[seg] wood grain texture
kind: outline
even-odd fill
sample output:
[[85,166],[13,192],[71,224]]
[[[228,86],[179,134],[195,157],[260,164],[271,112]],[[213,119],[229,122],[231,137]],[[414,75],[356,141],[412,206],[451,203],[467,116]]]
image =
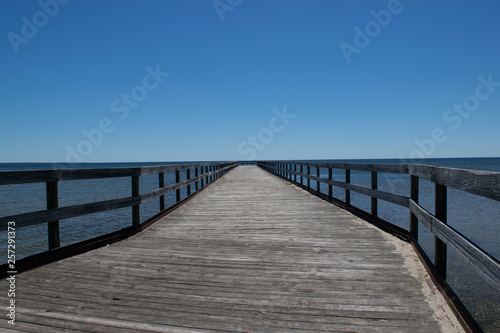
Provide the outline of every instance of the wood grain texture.
[[500,201],[500,172],[494,172],[474,170],[451,168],[422,165],[409,165],[409,174],[423,178],[435,183],[488,198],[493,200]]
[[[348,213],[254,166],[240,166],[147,231],[106,247],[41,267],[18,275],[16,281],[17,329],[27,332],[46,332],[72,330],[91,332],[429,332],[440,332],[440,327],[422,293],[422,286],[403,266],[404,259],[378,230]],[[3,317],[0,327],[12,329]],[[0,289],[7,290],[7,281],[0,281]],[[5,305],[7,295],[2,294],[0,300]]]
[[0,185],[13,184],[54,181],[75,180],[103,178],[110,178],[136,176],[187,169],[197,167],[218,165],[222,164],[223,166],[236,165],[238,162],[228,162],[224,163],[214,162],[209,163],[201,163],[178,165],[150,166],[127,168],[108,168],[86,169],[63,169],[41,170],[6,171],[0,171]]
[[434,235],[440,239],[446,244],[452,247],[457,253],[461,255],[470,266],[475,269],[494,290],[500,293],[500,262],[478,247],[466,237],[452,227],[442,222],[419,205],[414,201],[410,199],[409,204],[410,210],[426,228],[430,230]]

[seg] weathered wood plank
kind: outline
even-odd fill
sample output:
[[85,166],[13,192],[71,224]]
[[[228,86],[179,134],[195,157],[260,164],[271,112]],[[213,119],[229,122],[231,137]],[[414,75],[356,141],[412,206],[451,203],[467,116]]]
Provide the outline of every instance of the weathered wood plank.
[[[150,166],[127,168],[109,168],[87,169],[64,169],[42,170],[5,171],[0,171],[0,185],[54,181],[77,180],[103,178],[111,178],[137,176],[163,172],[169,172],[204,166],[209,166],[218,165],[218,162],[202,163],[159,166]],[[226,162],[225,165],[235,166],[238,162]]]
[[409,205],[410,210],[424,226],[448,245],[452,247],[456,252],[466,259],[466,262],[474,268],[478,274],[480,274],[490,286],[498,292],[500,292],[500,263],[495,259],[478,247],[471,241],[452,227],[442,222],[412,200],[410,200]]
[[467,192],[486,197],[487,198],[500,201],[500,172],[493,172],[442,167],[423,165],[409,165],[409,174],[428,180],[432,182],[456,189]]

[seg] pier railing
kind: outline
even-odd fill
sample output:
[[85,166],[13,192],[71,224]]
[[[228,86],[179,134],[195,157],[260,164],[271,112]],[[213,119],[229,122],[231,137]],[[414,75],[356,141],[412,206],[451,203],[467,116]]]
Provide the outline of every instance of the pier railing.
[[[448,246],[456,251],[496,292],[500,293],[500,262],[447,223],[447,189],[451,188],[481,196],[496,201],[500,201],[500,172],[489,172],[423,165],[401,164],[316,163],[295,161],[262,161],[257,164],[266,170],[305,188],[314,194],[359,214],[363,217],[374,221],[411,241],[433,274],[439,278],[439,283],[444,286],[444,292],[453,300],[456,296],[446,283],[447,251]],[[378,213],[378,204],[380,200],[408,208],[410,219],[409,230],[403,229],[379,218]],[[378,173],[410,175],[409,193],[405,196],[383,191],[378,188]],[[433,215],[419,204],[419,179],[424,179],[434,183],[434,193],[435,211]],[[434,261],[430,260],[420,246],[418,239],[418,231],[420,223],[435,235],[435,252]],[[351,192],[359,193],[370,198],[371,202],[371,210],[367,212],[351,205]],[[371,178],[371,187],[366,187],[351,183],[351,171],[361,171],[369,173]],[[344,201],[333,197],[333,187],[337,187],[343,190],[345,194]],[[342,170],[345,174],[344,181],[333,179],[333,170]],[[322,193],[319,184],[326,184],[328,188],[328,194]],[[325,169],[329,172],[327,178],[321,176],[320,169]],[[311,180],[316,182],[315,188],[311,188]],[[463,306],[459,301],[455,305],[459,308]],[[473,318],[463,318],[468,321]],[[469,322],[469,326],[476,324]]]
[[[153,199],[159,199],[159,213],[169,208],[165,203],[165,195],[170,192],[176,191],[176,204],[181,202],[181,188],[187,188],[187,199],[196,192],[237,166],[238,162],[226,162],[222,163],[206,163],[120,168],[39,170],[31,171],[0,171],[0,191],[1,185],[35,183],[46,182],[46,201],[47,209],[33,212],[0,217],[0,227],[6,231],[10,221],[15,221],[16,229],[44,223],[48,223],[48,247],[50,251],[60,247],[59,224],[61,220],[72,218],[84,215],[131,207],[131,226],[128,231],[141,228],[149,221],[141,222],[140,209],[141,204]],[[120,177],[131,177],[131,195],[127,197],[103,201],[60,207],[59,202],[58,184],[63,181],[74,180],[103,179]],[[140,176],[158,174],[158,188],[146,193],[140,193]],[[165,186],[165,173],[175,172],[175,183]]]

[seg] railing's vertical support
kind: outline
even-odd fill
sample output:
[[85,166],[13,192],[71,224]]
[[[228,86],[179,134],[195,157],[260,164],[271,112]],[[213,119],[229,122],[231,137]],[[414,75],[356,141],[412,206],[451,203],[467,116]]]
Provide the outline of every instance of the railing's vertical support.
[[[206,177],[202,177],[201,179],[201,183],[200,185],[202,189],[204,186],[204,178]],[[204,166],[200,167],[201,176],[202,175],[204,174]]]
[[[328,187],[328,192],[329,200],[331,201],[333,198],[333,188],[332,184],[329,184]],[[329,167],[328,170],[328,179],[331,180],[333,179],[333,171],[331,167]]]
[[[165,208],[165,196],[163,195],[162,194],[159,198],[160,207],[160,211],[163,211]],[[163,188],[164,186],[164,172],[160,172],[159,175],[159,188]]]
[[[132,176],[132,197],[137,198],[140,196],[140,176]],[[140,202],[139,204],[132,206],[132,222],[133,226],[138,226],[140,223]]]
[[[297,182],[297,175],[298,174],[294,173],[294,181]],[[297,172],[297,165],[296,164],[292,164],[294,165],[294,172]]]
[[[411,179],[410,198],[416,203],[418,203],[419,199],[419,178],[416,176],[411,175]],[[416,241],[418,241],[418,219],[414,214],[410,212],[410,232]]]
[[[209,182],[211,183],[213,180],[213,175],[212,173],[209,177]],[[210,174],[213,170],[213,165],[210,165],[209,168],[209,169]]]
[[[435,217],[444,223],[447,223],[447,187],[439,184],[435,184]],[[446,277],[447,255],[447,248],[446,244],[437,237],[435,237],[435,258],[434,263],[438,271],[444,279]]]
[[[180,188],[176,190],[176,202],[180,202],[181,198],[181,192]],[[180,183],[180,170],[176,170],[176,184]]]
[[307,177],[308,175],[307,180],[307,187],[310,188],[310,179],[309,177],[311,173],[310,172],[310,167],[308,164],[307,169]]
[[[320,168],[318,165],[316,168],[316,177],[318,177],[319,179],[320,175]],[[317,187],[316,185],[316,190],[319,194],[320,190],[320,183],[317,179],[316,183]]]
[[[198,179],[195,183],[195,192],[198,191],[199,187],[199,183]],[[198,167],[197,167],[193,170],[195,170],[195,177],[196,179],[199,175]]]
[[[345,192],[345,202],[348,207],[350,204],[350,189],[349,191],[346,187]],[[350,183],[350,171],[349,169],[345,169],[345,183],[346,185]]]
[[[371,197],[371,214],[376,217],[378,215],[378,211],[377,198],[373,197]],[[378,189],[378,185],[377,172],[371,172],[371,187],[373,190],[377,190]]]
[[[191,170],[188,168],[186,171],[186,180],[190,180],[191,176]],[[190,196],[191,194],[191,184],[187,185],[187,196]]]
[[[46,181],[46,189],[47,209],[58,209],[58,181]],[[54,221],[48,222],[48,242],[49,250],[60,247],[59,219]]]
[[303,178],[304,178],[302,174],[303,174],[303,165],[300,165],[300,174],[301,172],[300,179],[300,184],[303,185]]

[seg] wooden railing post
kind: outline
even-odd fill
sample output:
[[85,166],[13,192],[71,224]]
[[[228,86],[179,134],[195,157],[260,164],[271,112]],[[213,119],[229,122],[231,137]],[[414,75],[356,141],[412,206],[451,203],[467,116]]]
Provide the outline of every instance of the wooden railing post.
[[[377,198],[373,197],[371,197],[371,213],[373,216],[377,216],[378,215],[378,211]],[[378,185],[377,172],[371,172],[371,188],[375,190],[379,189],[378,188]]]
[[[333,198],[333,187],[330,183],[328,186],[328,192],[329,200],[331,201]],[[333,171],[331,167],[329,167],[328,170],[328,179],[331,180],[333,179]]]
[[[54,209],[58,208],[58,181],[46,181],[46,189],[47,209]],[[60,247],[59,219],[54,221],[48,222],[48,242],[49,250]]]
[[307,188],[311,188],[311,179],[309,177],[311,174],[311,168],[308,164],[307,169]]
[[[297,175],[298,174],[294,173],[294,181],[297,182]],[[294,171],[297,172],[297,166],[298,165],[294,164]]]
[[[132,176],[132,197],[136,198],[140,196],[140,176]],[[139,204],[132,206],[132,222],[133,226],[138,226],[140,223],[140,204]]]
[[[310,188],[310,179],[311,178],[307,177],[307,187]],[[308,164],[307,169],[307,175],[310,176],[310,167]]]
[[[159,198],[160,207],[160,211],[163,211],[165,208],[165,196],[163,195],[162,194]],[[164,172],[160,172],[159,175],[159,188],[163,188],[165,184],[164,183]]]
[[[416,203],[418,204],[419,198],[419,178],[416,176],[411,175],[411,179],[410,198]],[[414,214],[410,212],[410,232],[416,241],[418,241],[418,219]]]
[[[435,217],[444,223],[447,223],[447,187],[439,184],[435,184]],[[446,278],[447,254],[447,247],[445,243],[436,236],[435,239],[435,257],[434,264],[439,272],[443,278]]]
[[[345,202],[348,207],[350,204],[350,189],[349,191],[346,187],[345,192]],[[349,184],[350,182],[350,171],[351,170],[347,169],[345,171],[345,184]]]
[[300,174],[301,172],[300,179],[300,184],[303,185],[303,178],[304,178],[302,174],[303,174],[303,165],[300,165]]
[[[176,202],[180,202],[181,192],[180,188],[176,190]],[[176,170],[176,184],[180,183],[180,170]]]
[[[200,185],[202,189],[204,186],[204,178],[206,177],[202,177],[201,180],[201,182]],[[204,168],[203,166],[201,167],[200,168],[201,175],[205,174],[204,173]]]
[[[196,181],[195,184],[195,192],[198,191],[199,187],[199,181]],[[193,170],[195,170],[195,177],[196,179],[199,175],[198,167],[197,167]]]
[[[191,170],[188,168],[186,171],[186,178],[188,181],[191,177]],[[191,194],[191,185],[190,183],[187,187],[187,196],[190,196]]]
[[[320,184],[321,184],[317,179],[316,183],[317,187],[316,185],[316,190],[319,194],[320,190]],[[316,177],[318,177],[319,179],[320,175],[320,168],[318,165],[316,168]]]

